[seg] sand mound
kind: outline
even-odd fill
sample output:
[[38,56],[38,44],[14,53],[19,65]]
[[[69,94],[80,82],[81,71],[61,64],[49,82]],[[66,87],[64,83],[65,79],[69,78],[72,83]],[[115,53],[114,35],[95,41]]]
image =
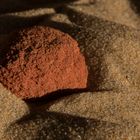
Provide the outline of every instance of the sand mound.
[[5,139],[3,138],[2,138],[5,133],[6,130],[14,121],[19,119],[23,117],[24,116],[26,116],[29,112],[29,110],[27,106],[23,101],[19,99],[15,96],[9,91],[0,84],[0,116],[1,120],[0,125],[0,139]]
[[[65,3],[57,2],[52,4],[51,2],[38,4],[39,9],[54,9],[53,13],[41,14],[41,18],[37,17],[37,21],[31,21],[35,24],[39,24],[43,26],[50,26],[69,34],[71,36],[78,42],[80,50],[84,56],[88,69],[88,92],[76,94],[74,91],[68,96],[61,98],[62,97],[52,98],[39,100],[23,103],[29,106],[30,112],[28,115],[24,116],[16,114],[16,117],[7,125],[4,120],[2,127],[6,126],[3,135],[5,139],[46,139],[51,140],[55,139],[57,140],[61,139],[80,140],[78,139],[87,140],[91,139],[100,140],[109,140],[140,139],[140,80],[140,42],[139,38],[140,34],[139,29],[139,8],[138,6],[139,0],[81,0],[77,1],[65,1]],[[20,27],[30,26],[33,24],[29,24],[29,19],[34,18],[26,18],[22,15],[25,11],[30,17],[31,11],[26,10],[16,14],[16,17],[13,12],[11,18],[0,18],[4,20],[3,24],[12,21],[12,25],[10,23],[7,31],[0,30],[0,33],[5,33],[9,31],[13,31]],[[9,102],[8,106],[12,111],[13,100],[8,98]],[[5,116],[8,123],[10,119],[7,115],[1,112],[0,116]],[[22,22],[17,23],[21,23],[16,25],[15,18],[19,21],[23,18]],[[38,10],[41,12],[37,7],[32,5],[35,11]],[[21,104],[15,100],[16,104]],[[24,105],[20,107],[24,110]],[[20,112],[17,107],[17,112]]]

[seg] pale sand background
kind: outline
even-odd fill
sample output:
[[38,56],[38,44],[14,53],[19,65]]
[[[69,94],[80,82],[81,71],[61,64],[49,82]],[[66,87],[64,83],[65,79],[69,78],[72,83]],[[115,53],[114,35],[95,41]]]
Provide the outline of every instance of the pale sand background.
[[82,0],[73,2],[71,1],[59,1],[51,0],[45,1],[29,0],[0,0],[0,47],[5,45],[7,41],[9,33],[15,30],[36,25],[51,26],[69,34],[79,42],[79,46],[86,59],[89,70],[88,85],[92,90],[86,92],[73,94],[60,98],[61,95],[54,98],[44,98],[41,100],[26,102],[19,99],[9,92],[0,84],[0,116],[1,120],[0,125],[0,140],[82,140],[124,140],[132,138],[138,140],[140,139],[140,30],[140,4],[139,0]]

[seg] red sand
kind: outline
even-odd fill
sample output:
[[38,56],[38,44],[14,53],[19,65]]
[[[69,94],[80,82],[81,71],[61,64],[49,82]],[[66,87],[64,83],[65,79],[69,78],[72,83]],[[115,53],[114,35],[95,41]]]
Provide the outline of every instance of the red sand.
[[37,26],[39,27],[28,28],[18,32],[17,33],[14,40],[10,42],[10,49],[6,53],[4,58],[5,64],[1,64],[2,66],[0,69],[0,82],[6,87],[19,97],[24,99],[38,97],[42,96],[61,89],[81,89],[86,88],[87,84],[88,71],[86,66],[84,56],[80,52],[77,42],[73,39],[67,34],[63,33],[58,30],[47,27]]

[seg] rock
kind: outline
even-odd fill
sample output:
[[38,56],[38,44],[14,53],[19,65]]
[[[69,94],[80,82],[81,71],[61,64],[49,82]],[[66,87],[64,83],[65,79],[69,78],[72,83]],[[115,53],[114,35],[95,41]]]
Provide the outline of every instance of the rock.
[[83,55],[80,52],[77,42],[68,35],[57,30],[47,27],[38,26],[32,28],[24,29],[14,34],[15,38],[10,41],[6,52],[5,49],[1,50],[1,57],[0,66],[1,64],[0,73],[0,82],[6,87],[19,97],[24,99],[38,97],[60,90],[67,89],[82,89],[86,88],[88,72]]

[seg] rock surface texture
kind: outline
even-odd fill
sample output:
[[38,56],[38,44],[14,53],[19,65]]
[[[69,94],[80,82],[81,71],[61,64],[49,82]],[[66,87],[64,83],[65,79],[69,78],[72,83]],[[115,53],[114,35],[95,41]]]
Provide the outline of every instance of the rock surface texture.
[[3,56],[1,59],[0,78],[0,82],[6,87],[18,96],[24,99],[29,98],[39,97],[59,90],[63,90],[82,89],[86,88],[87,84],[88,73],[84,57],[80,52],[77,42],[68,35],[57,30],[47,27],[36,26],[36,27],[25,29],[14,34],[15,38],[11,40],[9,44],[9,48],[6,52],[5,49],[1,50],[1,56]]
[[[49,98],[41,98],[41,100],[31,100],[25,102],[18,98],[1,86],[0,87],[0,117],[3,116],[0,134],[2,140],[22,140],[27,139],[32,140],[36,139],[43,140],[109,140],[140,140],[140,29],[140,0],[79,0],[75,1],[71,0],[61,2],[57,0],[48,1],[42,0],[38,2],[24,0],[13,0],[16,6],[12,8],[11,5],[8,5],[8,0],[1,0],[4,2],[0,2],[0,10],[1,14],[0,19],[0,50],[3,45],[7,46],[7,41],[9,37],[9,32],[26,27],[29,27],[35,25],[48,26],[59,30],[68,34],[78,42],[78,46],[85,59],[86,64],[88,68],[87,91],[77,93],[71,90],[71,94],[67,96],[58,96],[52,99],[50,95]],[[62,93],[67,94],[67,90]],[[11,116],[8,115],[10,111]]]

